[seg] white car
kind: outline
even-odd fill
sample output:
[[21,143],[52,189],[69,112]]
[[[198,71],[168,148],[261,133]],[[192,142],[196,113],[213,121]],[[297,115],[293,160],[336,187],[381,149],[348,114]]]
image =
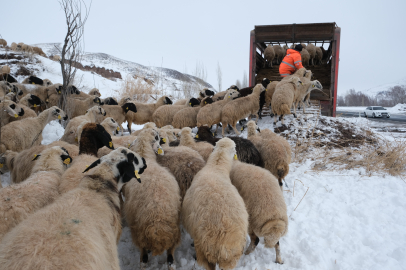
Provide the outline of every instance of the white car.
[[372,117],[374,118],[379,117],[383,117],[390,118],[390,114],[388,113],[386,109],[380,106],[369,106],[371,107],[367,107],[364,111],[364,116],[367,117]]

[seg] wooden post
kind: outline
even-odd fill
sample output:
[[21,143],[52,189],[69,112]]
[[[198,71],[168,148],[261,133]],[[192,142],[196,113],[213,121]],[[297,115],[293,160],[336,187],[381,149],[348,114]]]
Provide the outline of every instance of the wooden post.
[[255,85],[255,80],[256,62],[256,54],[255,35],[255,30],[252,30],[250,33],[250,43],[249,62],[249,85]]

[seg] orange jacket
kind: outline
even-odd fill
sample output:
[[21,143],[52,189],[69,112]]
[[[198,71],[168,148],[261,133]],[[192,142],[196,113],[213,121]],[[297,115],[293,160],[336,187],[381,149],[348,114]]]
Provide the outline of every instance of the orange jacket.
[[279,70],[281,77],[285,77],[292,74],[298,69],[303,68],[301,59],[301,55],[298,51],[291,49],[287,49],[287,53],[279,67]]

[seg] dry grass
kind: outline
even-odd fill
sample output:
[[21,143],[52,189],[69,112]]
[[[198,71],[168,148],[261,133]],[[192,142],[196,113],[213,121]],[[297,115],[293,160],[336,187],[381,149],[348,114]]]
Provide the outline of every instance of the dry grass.
[[119,99],[126,98],[130,98],[131,100],[135,100],[139,102],[146,102],[154,100],[158,96],[162,95],[160,91],[156,89],[153,84],[146,83],[143,79],[139,78],[135,78],[131,76],[127,76],[127,77],[123,82],[120,90],[118,91]]

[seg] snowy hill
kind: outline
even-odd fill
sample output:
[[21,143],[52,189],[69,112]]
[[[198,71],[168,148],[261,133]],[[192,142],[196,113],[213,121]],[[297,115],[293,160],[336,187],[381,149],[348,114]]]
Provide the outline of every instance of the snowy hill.
[[390,83],[385,84],[370,88],[362,90],[360,91],[370,96],[375,96],[389,90],[391,88],[398,85],[406,85],[406,77],[403,78],[398,80]]
[[[119,96],[120,89],[125,79],[129,76],[138,78],[148,83],[153,85],[153,88],[159,90],[162,94],[171,96],[176,99],[185,97],[182,88],[199,85],[200,88],[208,88],[214,90],[210,84],[192,75],[182,73],[173,69],[157,67],[150,67],[121,59],[115,57],[104,53],[85,53],[82,59],[81,64],[85,66],[105,69],[120,73],[122,79],[114,78],[106,78],[95,72],[78,69],[75,84],[78,88],[86,92],[95,87],[98,88],[104,97],[111,96]],[[62,78],[59,63],[38,55],[34,55],[34,60],[29,61],[25,59],[27,69],[32,71],[35,75],[41,78],[48,78],[54,83],[62,83]],[[62,45],[58,43],[44,43],[32,45],[41,48],[48,56],[60,53],[56,47]],[[9,58],[9,64],[11,68],[11,74],[15,76],[20,83],[27,75],[18,75],[19,65]],[[6,57],[0,57],[0,66],[7,63]],[[6,52],[4,49],[0,49],[0,55],[5,56]],[[10,51],[9,53],[24,57],[22,54]]]

